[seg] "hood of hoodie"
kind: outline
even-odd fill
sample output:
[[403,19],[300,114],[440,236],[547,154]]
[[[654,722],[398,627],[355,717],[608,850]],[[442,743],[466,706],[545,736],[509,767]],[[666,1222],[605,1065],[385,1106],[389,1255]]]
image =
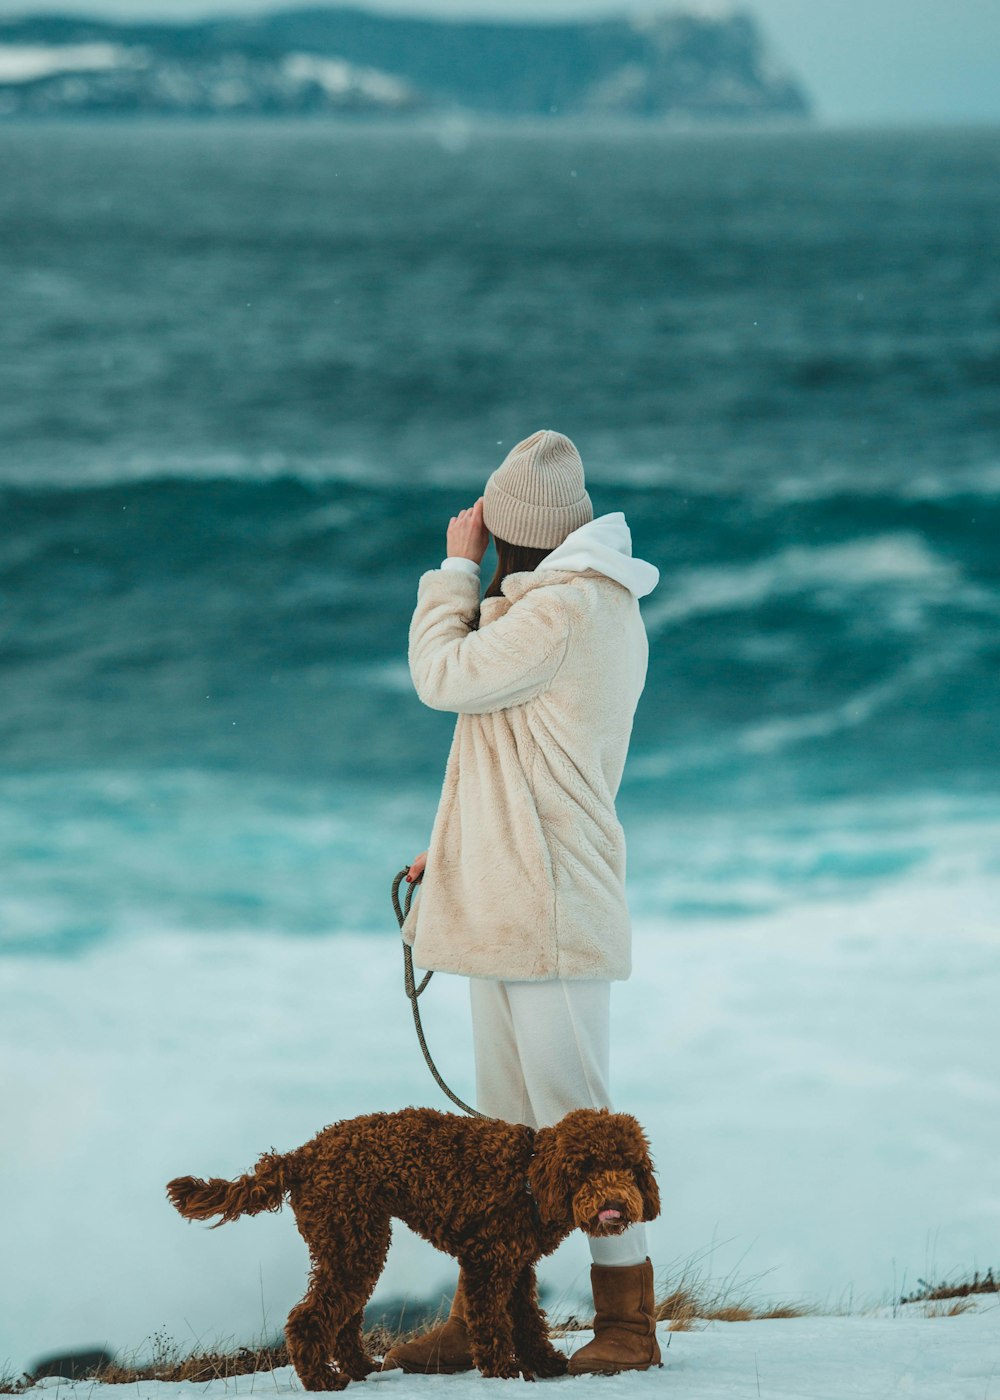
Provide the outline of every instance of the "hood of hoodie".
[[552,569],[574,572],[593,568],[628,588],[638,598],[648,595],[659,581],[659,570],[654,564],[632,555],[631,533],[623,512],[613,511],[594,518],[574,530],[536,566],[536,571]]

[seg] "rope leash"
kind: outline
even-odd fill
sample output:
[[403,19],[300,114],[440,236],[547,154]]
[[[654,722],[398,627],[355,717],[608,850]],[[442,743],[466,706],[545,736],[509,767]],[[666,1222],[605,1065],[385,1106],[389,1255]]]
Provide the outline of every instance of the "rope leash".
[[[427,1064],[435,1080],[444,1093],[459,1107],[471,1116],[484,1119],[490,1117],[467,1104],[452,1091],[444,1081],[435,1064],[428,1047],[423,1030],[418,1003],[418,999],[432,978],[433,971],[427,971],[418,986],[415,978],[410,945],[403,938],[404,968],[404,986],[411,1004],[418,1040]],[[395,876],[392,886],[392,902],[401,929],[409,912],[414,892],[421,876],[408,887],[404,907],[400,906],[398,895],[399,885],[410,869],[408,865]]]
[[[404,986],[411,1005],[418,1039],[426,1062],[435,1080],[444,1093],[459,1107],[468,1114],[478,1119],[490,1119],[491,1115],[485,1114],[469,1105],[452,1092],[439,1073],[428,1048],[422,1026],[418,1003],[418,999],[432,978],[433,970],[427,970],[418,987],[415,978],[410,945],[403,938],[404,966]],[[398,895],[399,885],[410,869],[407,865],[395,876],[392,886],[392,902],[401,929],[410,908],[415,888],[423,874],[408,887],[404,907],[400,906]],[[522,1183],[534,1221],[540,1228],[542,1221],[539,1206],[527,1174]],[[534,1156],[535,1129],[524,1125],[531,1147],[531,1156]]]

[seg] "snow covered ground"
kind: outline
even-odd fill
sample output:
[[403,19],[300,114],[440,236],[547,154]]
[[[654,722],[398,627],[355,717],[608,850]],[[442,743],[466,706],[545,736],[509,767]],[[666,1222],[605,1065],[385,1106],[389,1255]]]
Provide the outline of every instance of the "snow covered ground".
[[[997,883],[963,887],[942,878],[918,890],[911,879],[857,899],[805,905],[755,919],[636,927],[634,976],[614,988],[614,1088],[619,1107],[634,1111],[649,1131],[665,1204],[649,1235],[658,1285],[689,1258],[703,1276],[747,1278],[753,1301],[806,1301],[849,1310],[1000,1259],[1000,973]],[[280,938],[257,934],[185,934],[156,926],[59,960],[10,955],[1,962],[0,1117],[7,1146],[0,1156],[4,1267],[0,1272],[0,1367],[26,1368],[45,1353],[102,1344],[127,1351],[161,1328],[183,1345],[202,1335],[243,1341],[277,1332],[305,1285],[308,1258],[289,1211],[237,1221],[217,1230],[182,1220],[165,1199],[165,1183],[178,1174],[237,1176],[264,1150],[293,1148],[335,1119],[416,1102],[446,1107],[421,1059],[403,989],[398,937]],[[690,1395],[756,1394],[755,1350],[764,1394],[885,1394],[909,1365],[917,1378],[946,1367],[957,1389],[925,1392],[985,1399],[981,1357],[1000,1315],[877,1323],[830,1318],[721,1326],[671,1339],[670,1369],[629,1385],[688,1385]],[[423,996],[427,1035],[445,1076],[462,1095],[472,1094],[467,984],[439,975]],[[448,1291],[456,1273],[452,1263],[398,1225],[376,1302]],[[586,1299],[590,1255],[577,1233],[539,1267],[545,1305],[556,1319]],[[791,1391],[802,1347],[825,1389]],[[887,1383],[860,1391],[844,1379],[878,1366]]]
[[[605,1397],[669,1395],[676,1400],[723,1400],[759,1396],[763,1400],[880,1400],[905,1396],[909,1400],[995,1400],[1000,1394],[1000,1300],[997,1295],[978,1295],[968,1311],[956,1316],[927,1316],[927,1309],[949,1305],[916,1305],[875,1315],[832,1316],[698,1324],[697,1330],[672,1332],[662,1323],[659,1332],[663,1369],[613,1376],[563,1377],[539,1384]],[[125,1389],[138,1400],[177,1400],[301,1393],[302,1387],[290,1366],[277,1370],[204,1383],[140,1382]],[[372,1399],[405,1400],[434,1396],[449,1400],[475,1400],[505,1387],[510,1395],[520,1394],[521,1380],[485,1382],[476,1372],[446,1377],[414,1377],[397,1370],[373,1374],[364,1384]],[[122,1388],[46,1377],[44,1389],[68,1400],[120,1400]],[[569,1353],[584,1342],[590,1333],[576,1333],[556,1342]]]

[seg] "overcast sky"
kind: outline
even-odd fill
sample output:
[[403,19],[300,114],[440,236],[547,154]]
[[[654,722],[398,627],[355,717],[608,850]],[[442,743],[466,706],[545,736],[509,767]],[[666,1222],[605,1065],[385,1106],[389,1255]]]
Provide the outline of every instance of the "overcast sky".
[[[819,115],[832,122],[967,121],[1000,121],[1000,0],[748,0],[745,7],[760,18],[776,51],[806,83],[816,102]],[[157,0],[0,0],[0,15],[45,11],[180,19],[198,15],[247,12],[299,7],[307,0]],[[365,7],[398,13],[477,17],[563,18],[623,12],[629,6],[596,0],[370,0]],[[680,8],[724,9],[716,0],[680,1]],[[644,8],[659,9],[679,7],[647,0]]]

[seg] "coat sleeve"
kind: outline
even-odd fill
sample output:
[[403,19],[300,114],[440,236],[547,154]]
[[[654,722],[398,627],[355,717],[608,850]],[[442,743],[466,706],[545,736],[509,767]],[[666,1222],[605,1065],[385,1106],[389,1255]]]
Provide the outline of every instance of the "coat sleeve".
[[437,569],[426,571],[419,580],[417,602],[409,628],[408,655],[410,673],[420,699],[431,708],[460,713],[486,713],[520,705],[547,688],[563,660],[569,637],[569,616],[554,587],[538,587],[481,630],[474,628],[479,606],[479,581],[466,571]]
[[478,579],[480,575],[480,565],[475,561],[464,556],[448,556],[442,561],[441,568],[462,570],[473,575]]

